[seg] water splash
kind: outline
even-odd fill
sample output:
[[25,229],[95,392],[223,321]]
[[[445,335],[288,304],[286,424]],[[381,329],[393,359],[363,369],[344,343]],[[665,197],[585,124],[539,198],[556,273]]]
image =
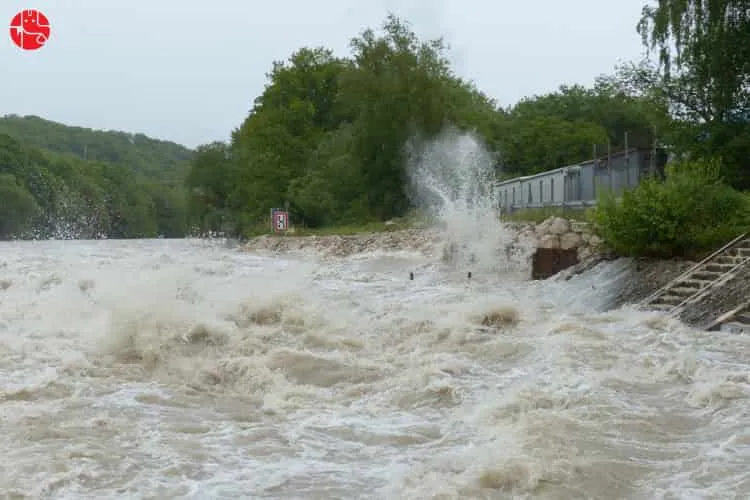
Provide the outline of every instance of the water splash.
[[516,240],[517,232],[500,222],[499,217],[497,192],[494,188],[496,158],[475,135],[452,129],[448,129],[431,141],[413,140],[408,145],[410,160],[407,170],[409,178],[411,199],[416,205],[436,219],[445,239],[444,260],[460,267],[470,267],[475,269],[516,271],[527,268],[529,249],[519,247]]

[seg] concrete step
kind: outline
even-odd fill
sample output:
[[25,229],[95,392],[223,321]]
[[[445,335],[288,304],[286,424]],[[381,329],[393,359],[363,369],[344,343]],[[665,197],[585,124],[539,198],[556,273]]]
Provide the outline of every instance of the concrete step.
[[689,280],[696,280],[710,283],[721,277],[723,273],[721,272],[713,271],[703,268],[702,268],[695,271],[689,275]]
[[706,264],[704,268],[705,270],[718,273],[723,274],[729,271],[734,267],[734,263],[725,263],[713,261]]
[[725,255],[735,257],[746,258],[750,257],[750,248],[736,247],[727,251]]
[[743,312],[745,313],[740,313],[735,316],[734,321],[750,325],[750,312]]
[[680,286],[675,286],[668,288],[667,292],[673,295],[679,296],[686,297],[693,295],[699,292],[702,289],[699,287],[693,287],[689,286],[685,283],[681,283]]
[[723,255],[715,258],[712,263],[719,264],[725,264],[733,266],[740,264],[747,259],[745,257],[741,257],[729,255]]
[[676,306],[682,303],[689,296],[685,296],[673,295],[669,293],[664,293],[652,301],[652,304],[664,304],[672,306]]
[[674,306],[669,304],[655,303],[651,303],[648,307],[653,310],[666,312],[672,310]]
[[700,279],[692,277],[692,276],[682,281],[680,284],[688,287],[695,288],[700,290],[705,288],[709,286],[717,279],[722,275],[716,274],[713,278],[709,279]]

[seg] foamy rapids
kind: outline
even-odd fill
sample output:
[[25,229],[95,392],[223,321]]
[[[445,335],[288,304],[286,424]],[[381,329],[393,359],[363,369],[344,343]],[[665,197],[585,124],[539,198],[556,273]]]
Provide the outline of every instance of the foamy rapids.
[[498,221],[490,182],[494,161],[473,137],[449,131],[434,142],[409,144],[412,200],[440,222],[433,230],[321,239],[266,238],[255,242],[255,252],[214,241],[47,241],[0,244],[0,498],[118,498],[383,499],[628,499],[745,498],[750,496],[750,413],[747,402],[750,367],[750,341],[746,336],[695,331],[655,313],[604,309],[623,274],[617,262],[604,264],[566,281],[529,282],[528,259],[531,249]]
[[611,263],[569,281],[532,283],[512,273],[477,273],[470,282],[461,270],[419,253],[381,251],[336,258],[260,256],[212,242],[155,240],[1,243],[0,257],[0,498],[274,498],[324,499],[607,498],[742,498],[750,485],[750,415],[747,404],[750,344],[747,337],[694,331],[658,315],[627,310],[597,310],[617,276]]

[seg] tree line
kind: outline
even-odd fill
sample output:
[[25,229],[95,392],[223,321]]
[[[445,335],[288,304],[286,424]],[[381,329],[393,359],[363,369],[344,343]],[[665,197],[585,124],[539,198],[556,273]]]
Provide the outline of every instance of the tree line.
[[[86,160],[78,156],[87,154],[80,146],[88,143],[93,157],[109,153],[104,138],[113,133],[90,131],[83,133],[79,143],[55,142],[55,131],[62,135],[83,130],[33,118],[24,123],[24,134],[8,124],[25,119],[14,117],[9,120],[0,120],[0,129],[10,130],[15,136],[0,132],[0,239],[17,238],[96,238],[183,237],[187,231],[187,210],[184,179],[189,157],[184,160],[183,173],[175,175],[161,161],[128,163],[128,154],[110,161]],[[42,149],[33,145],[35,139],[40,140],[45,137],[55,148]],[[136,155],[138,147],[126,140],[123,149],[131,156]],[[22,143],[13,136],[31,137]],[[166,152],[153,153],[169,156],[173,143]],[[179,147],[179,156],[189,150]],[[150,167],[151,175],[141,173]],[[29,127],[36,132],[27,135]],[[112,145],[123,145],[114,140]]]
[[139,133],[128,133],[120,131],[101,131],[80,127],[66,125],[34,116],[11,115],[0,117],[0,134],[6,134],[26,144],[49,152],[62,154],[96,162],[104,162],[122,166],[134,172],[156,180],[165,181],[175,184],[182,184],[193,156],[192,150],[176,143],[154,139]]
[[[52,234],[63,221],[83,236],[137,237],[218,232],[239,237],[267,230],[270,207],[288,207],[298,223],[311,227],[359,224],[402,216],[412,208],[406,189],[407,141],[432,138],[449,126],[477,134],[495,157],[501,176],[527,175],[591,159],[594,150],[620,150],[627,145],[648,149],[658,143],[695,173],[700,162],[711,172],[695,179],[714,179],[733,190],[750,189],[750,44],[743,42],[750,37],[749,0],[662,0],[650,2],[634,24],[654,58],[622,64],[589,85],[563,85],[547,94],[528,97],[506,108],[452,71],[443,40],[420,40],[405,22],[391,14],[378,30],[367,29],[351,40],[349,57],[340,57],[323,47],[297,49],[287,60],[273,62],[264,91],[254,100],[247,118],[232,132],[230,142],[205,144],[193,151],[137,135],[109,132],[105,136],[85,137],[85,130],[62,126],[44,131],[38,119],[11,117],[0,121],[0,144],[0,188],[6,191],[0,215],[0,235]],[[698,181],[672,185],[700,186]]]

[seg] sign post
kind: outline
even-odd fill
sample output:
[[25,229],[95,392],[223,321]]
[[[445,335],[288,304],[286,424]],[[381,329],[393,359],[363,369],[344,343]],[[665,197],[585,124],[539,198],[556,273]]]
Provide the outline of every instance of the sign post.
[[289,227],[289,216],[288,211],[275,208],[271,210],[271,215],[272,231],[276,233],[282,233],[287,231]]

